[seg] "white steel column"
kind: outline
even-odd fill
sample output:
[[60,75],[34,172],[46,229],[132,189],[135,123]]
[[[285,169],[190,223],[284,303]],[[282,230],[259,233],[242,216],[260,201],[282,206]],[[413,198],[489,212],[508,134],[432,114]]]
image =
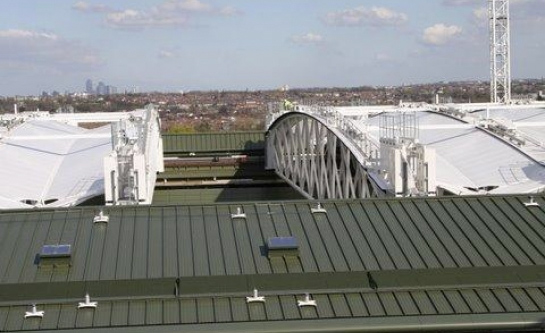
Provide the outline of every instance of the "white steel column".
[[509,103],[511,99],[511,75],[510,52],[510,28],[509,5],[509,0],[489,0],[489,23],[490,45],[491,77],[491,102],[496,103]]

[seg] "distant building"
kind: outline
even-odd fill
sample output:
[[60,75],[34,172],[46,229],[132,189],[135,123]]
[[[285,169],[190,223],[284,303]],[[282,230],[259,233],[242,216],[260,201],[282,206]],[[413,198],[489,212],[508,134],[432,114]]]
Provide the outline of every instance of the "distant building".
[[100,81],[97,86],[96,90],[96,94],[101,95],[106,95],[108,94],[107,87],[102,81]]
[[109,85],[106,88],[107,94],[109,95],[113,94],[117,94],[117,87]]
[[87,79],[86,81],[85,88],[85,92],[90,95],[96,94],[95,93],[92,80],[91,79]]

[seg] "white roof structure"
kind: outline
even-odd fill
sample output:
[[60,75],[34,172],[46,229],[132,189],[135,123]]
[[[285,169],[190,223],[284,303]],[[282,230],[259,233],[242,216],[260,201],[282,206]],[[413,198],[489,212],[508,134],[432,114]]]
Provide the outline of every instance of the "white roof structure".
[[112,130],[110,124],[90,130],[76,126],[80,122],[112,122],[141,116],[142,110],[128,113],[53,115],[44,112],[13,115],[5,115],[0,118],[0,151],[0,184],[0,209],[24,209],[36,207],[55,207],[76,205],[91,198],[104,194],[104,158],[112,152]]
[[[432,112],[416,112],[419,127],[419,143],[434,149],[436,154],[436,178],[437,186],[456,194],[484,194],[536,193],[545,189],[545,167],[526,153],[520,148],[472,124],[468,124],[444,115]],[[378,143],[379,135],[379,116],[369,119],[369,133]],[[541,113],[545,118],[545,110],[533,110],[534,114]],[[540,129],[545,132],[545,122]]]
[[545,165],[545,108],[526,108],[522,106],[515,109],[511,108],[507,109],[503,108],[499,109],[480,110],[472,113],[482,118],[490,117],[512,129],[516,133],[526,142],[519,148],[528,155]]
[[[415,112],[418,125],[418,143],[435,150],[436,157],[436,178],[437,186],[455,194],[492,194],[535,193],[545,190],[545,105],[536,103],[532,105],[469,104],[449,105],[419,105],[401,106],[394,109],[387,107],[382,112]],[[380,107],[370,107],[369,118],[360,116],[366,112],[365,108],[358,110],[338,110],[342,115],[355,119],[361,130],[368,133],[372,141],[379,146],[380,132]]]

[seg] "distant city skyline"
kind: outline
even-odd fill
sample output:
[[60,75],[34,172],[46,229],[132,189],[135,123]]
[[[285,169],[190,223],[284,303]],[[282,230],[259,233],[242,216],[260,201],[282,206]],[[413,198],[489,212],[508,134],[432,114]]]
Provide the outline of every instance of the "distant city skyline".
[[87,79],[85,82],[84,91],[86,94],[91,95],[107,95],[119,93],[117,87],[110,85],[106,84],[102,81],[100,81],[95,85],[92,79]]
[[[305,0],[283,1],[261,0],[57,0],[53,2],[36,0],[3,0],[0,5],[3,18],[0,22],[0,96],[35,95],[42,91],[62,91],[85,92],[85,79],[103,78],[121,91],[138,86],[140,91],[159,91],[273,89],[288,85],[292,88],[402,85],[443,81],[489,80],[488,40],[486,0]],[[512,78],[540,78],[545,76],[545,37],[545,0],[512,0]]]

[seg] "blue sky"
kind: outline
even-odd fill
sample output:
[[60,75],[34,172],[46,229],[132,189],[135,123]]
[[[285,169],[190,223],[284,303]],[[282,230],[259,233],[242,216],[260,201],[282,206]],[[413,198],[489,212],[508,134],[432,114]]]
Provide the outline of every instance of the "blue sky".
[[[412,84],[438,81],[488,79],[489,71],[486,7],[487,0],[198,0],[54,0],[1,0],[0,9],[0,95],[28,95],[48,91],[83,91],[86,78],[117,86],[121,90],[137,86],[142,91],[219,90],[242,89],[272,89],[285,85],[292,87],[314,87]],[[512,70],[514,78],[541,78],[545,73],[545,36],[545,0],[512,0]]]

